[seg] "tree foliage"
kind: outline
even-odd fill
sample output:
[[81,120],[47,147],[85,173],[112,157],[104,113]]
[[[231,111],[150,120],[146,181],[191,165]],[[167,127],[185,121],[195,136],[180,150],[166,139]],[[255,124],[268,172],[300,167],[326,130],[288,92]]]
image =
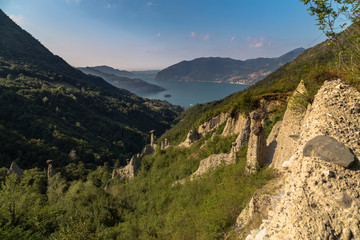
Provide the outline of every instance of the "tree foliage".
[[360,52],[360,29],[359,25],[360,15],[360,2],[357,0],[301,0],[304,4],[309,6],[308,10],[312,16],[316,16],[317,24],[319,27],[330,40],[327,44],[331,45],[332,44],[336,46],[336,50],[335,54],[336,58],[335,65],[338,68],[348,76],[351,83],[358,87],[360,86],[359,80],[360,70],[359,65],[360,61],[358,56]]
[[[65,77],[36,65],[29,65],[29,70],[20,62],[13,60],[5,60],[0,57],[0,132],[4,137],[0,139],[1,145],[0,155],[3,160],[0,166],[9,166],[13,160],[17,160],[20,166],[27,168],[37,166],[45,166],[45,160],[52,158],[57,166],[64,166],[72,162],[76,163],[80,161],[86,163],[86,167],[95,167],[106,162],[113,164],[118,160],[123,165],[131,155],[141,151],[142,147],[149,141],[149,131],[154,129],[159,136],[171,125],[179,110],[165,104],[161,108],[161,102],[157,103],[160,107],[154,108],[145,100],[129,93],[123,94],[116,94],[89,87],[80,89],[69,83]],[[55,76],[55,80],[50,80],[50,76]]]
[[58,166],[65,166],[71,163],[83,162],[86,168],[94,169],[105,162],[113,164],[117,161],[124,166],[127,158],[140,151],[148,141],[150,130],[156,130],[156,134],[160,135],[171,126],[174,120],[182,109],[161,101],[154,102],[150,100],[141,98],[125,90],[117,88],[98,77],[87,75],[67,64],[63,59],[54,55],[32,36],[16,24],[0,9],[0,30],[1,34],[0,49],[0,135],[0,156],[2,160],[0,166],[9,166],[12,161],[16,160],[20,167],[27,168],[45,166],[45,161],[50,158],[54,160],[54,164]]
[[[138,175],[130,181],[122,183],[114,181],[106,192],[103,188],[111,177],[110,170],[106,164],[92,171],[86,170],[80,165],[71,165],[65,174],[71,174],[79,178],[66,178],[59,172],[53,175],[47,183],[45,172],[36,168],[24,171],[24,175],[21,179],[15,174],[1,178],[0,197],[0,239],[6,239],[151,239],[219,239],[234,223],[238,215],[254,192],[275,176],[271,169],[265,169],[255,174],[245,174],[246,152],[246,146],[237,154],[237,163],[232,166],[222,166],[193,182],[187,182],[183,185],[173,185],[175,181],[187,177],[196,170],[199,165],[200,160],[214,153],[228,153],[236,136],[223,137],[219,135],[208,134],[189,149],[173,147],[163,150],[158,149],[154,154],[143,159],[142,167]],[[0,171],[4,175],[4,171]]]
[[345,28],[350,23],[359,22],[360,4],[358,0],[301,0],[304,4],[309,6],[308,10],[312,16],[316,16],[317,24],[327,37],[331,38],[335,36]]
[[309,5],[309,11],[312,16],[316,16],[317,24],[319,27],[319,29],[323,31],[327,37],[332,38],[338,33],[344,30],[350,21],[350,23],[359,22],[360,5],[359,1],[355,0],[301,0],[305,5]]

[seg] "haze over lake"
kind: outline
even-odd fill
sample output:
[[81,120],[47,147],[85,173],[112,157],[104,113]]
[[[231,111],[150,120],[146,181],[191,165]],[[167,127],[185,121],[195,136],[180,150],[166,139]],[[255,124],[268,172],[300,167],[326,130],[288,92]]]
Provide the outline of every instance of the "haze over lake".
[[[166,89],[165,91],[160,92],[156,93],[142,94],[139,96],[147,98],[165,100],[173,104],[178,105],[185,107],[190,107],[195,105],[199,103],[204,103],[216,100],[219,100],[231,94],[242,90],[247,88],[249,86],[244,85],[221,83],[195,82],[178,82],[162,81],[158,81],[154,79],[156,74],[148,74],[144,75],[138,75],[136,76],[150,83],[158,85]],[[169,94],[172,97],[164,97]]]

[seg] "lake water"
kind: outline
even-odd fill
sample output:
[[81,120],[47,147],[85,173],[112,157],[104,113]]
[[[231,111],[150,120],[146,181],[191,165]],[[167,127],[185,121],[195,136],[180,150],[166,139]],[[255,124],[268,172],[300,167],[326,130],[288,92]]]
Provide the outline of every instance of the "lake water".
[[[249,86],[243,85],[220,83],[194,82],[178,82],[156,81],[153,76],[140,76],[138,77],[150,83],[158,85],[168,90],[165,91],[151,94],[142,94],[141,97],[144,97],[154,99],[166,100],[171,103],[175,105],[180,105],[184,107],[190,107],[195,105],[199,103],[203,103],[210,102],[215,100],[219,100],[231,94],[242,90],[247,88]],[[172,97],[165,97],[168,93]]]

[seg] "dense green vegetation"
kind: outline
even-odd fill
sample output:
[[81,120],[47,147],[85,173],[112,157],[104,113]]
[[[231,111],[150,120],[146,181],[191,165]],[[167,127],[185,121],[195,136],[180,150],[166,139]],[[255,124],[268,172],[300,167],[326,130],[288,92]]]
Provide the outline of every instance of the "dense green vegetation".
[[265,169],[255,174],[245,175],[246,147],[239,151],[236,165],[225,167],[220,167],[197,180],[192,182],[187,182],[183,185],[173,185],[176,180],[185,178],[197,169],[200,160],[214,153],[229,152],[235,136],[223,137],[217,135],[213,137],[209,134],[189,149],[173,147],[165,150],[158,149],[154,155],[148,156],[143,160],[142,168],[137,176],[132,180],[122,184],[114,180],[107,192],[103,188],[110,178],[109,166],[105,165],[99,167],[94,171],[89,172],[79,166],[70,167],[62,173],[57,173],[47,184],[45,172],[38,169],[26,170],[23,178],[19,178],[15,175],[5,178],[6,169],[0,169],[1,188],[0,193],[0,239],[167,239],[217,239],[222,237],[224,232],[230,229],[239,213],[243,209],[254,192],[275,176],[271,169]]
[[[121,163],[132,154],[139,152],[148,139],[148,131],[155,129],[160,135],[169,126],[177,114],[174,110],[163,107],[155,108],[145,104],[145,100],[134,95],[106,94],[100,90],[96,90],[72,87],[64,87],[63,84],[48,80],[41,72],[36,72],[37,76],[32,76],[33,70],[26,71],[16,62],[0,59],[0,99],[1,103],[0,124],[8,131],[15,131],[25,142],[36,141],[41,142],[48,151],[25,158],[20,152],[27,152],[19,147],[15,141],[11,142],[12,138],[7,139],[6,149],[1,152],[13,153],[5,157],[6,161],[2,162],[2,166],[8,166],[11,161],[18,159],[20,164],[26,167],[43,165],[48,158],[55,158],[57,164],[64,165],[70,161],[92,163],[96,165],[106,162],[114,163],[118,159]],[[77,151],[76,159],[63,158],[73,150]],[[16,75],[17,70],[22,72]],[[49,151],[54,153],[48,155]]]
[[[0,30],[2,37],[0,44],[0,146],[1,166],[8,166],[14,159],[25,171],[22,179],[14,175],[6,176],[7,168],[0,168],[0,239],[219,239],[229,232],[237,217],[255,191],[260,191],[265,184],[277,176],[272,170],[265,168],[254,174],[245,174],[246,146],[237,153],[236,165],[221,166],[192,182],[188,181],[183,185],[175,184],[177,180],[185,179],[197,169],[201,160],[214,153],[228,153],[236,136],[220,137],[224,125],[203,137],[189,148],[170,147],[165,150],[156,149],[155,154],[144,157],[140,171],[134,179],[123,182],[116,177],[105,192],[104,186],[110,181],[113,166],[123,165],[127,157],[139,151],[147,140],[148,130],[156,129],[158,136],[173,123],[179,109],[158,101],[144,100],[128,92],[114,88],[101,79],[83,74],[65,63],[61,58],[55,56],[0,12]],[[324,80],[341,77],[359,88],[357,65],[352,64],[351,72],[346,68],[338,68],[339,49],[328,41],[306,51],[294,61],[286,65],[245,91],[234,94],[222,100],[196,106],[185,111],[174,121],[180,121],[159,139],[168,138],[172,145],[183,141],[188,131],[197,128],[201,123],[222,112],[239,113],[248,113],[258,107],[260,100],[278,100],[285,103],[268,114],[265,120],[267,135],[276,122],[282,119],[288,96],[303,79],[309,92],[306,101],[310,101]],[[337,38],[346,48],[341,54],[342,63],[356,63],[360,57],[350,53],[358,38],[352,38],[357,32],[355,25]],[[47,181],[44,161],[53,158],[56,175]]]
[[[134,194],[131,199],[136,200],[130,203],[134,211],[127,214],[125,218],[131,225],[126,224],[122,231],[131,239],[152,239],[156,238],[165,239],[217,239],[222,237],[223,233],[231,227],[239,213],[243,209],[253,192],[274,176],[270,170],[264,170],[254,175],[244,175],[246,150],[239,153],[237,165],[227,167],[221,167],[194,182],[187,182],[184,186],[177,185],[171,187],[175,180],[185,177],[190,173],[190,168],[196,166],[191,159],[186,157],[188,151],[192,152],[197,149],[194,145],[191,150],[183,150],[175,149],[165,152],[160,156],[155,157],[151,168],[146,172],[141,172],[136,180],[127,185],[119,186],[118,192],[122,193],[126,188],[133,188]],[[129,227],[136,230],[129,233]],[[143,192],[144,194],[139,194],[139,190]]]
[[101,78],[89,76],[73,68],[60,58],[51,53],[28,33],[23,30],[8,18],[4,13],[0,11],[0,30],[2,34],[0,44],[0,130],[2,134],[0,152],[2,160],[0,166],[9,166],[14,159],[22,168],[41,167],[46,165],[45,160],[52,158],[56,167],[63,167],[71,163],[84,162],[86,168],[95,169],[97,165],[102,165],[106,162],[112,165],[124,165],[130,156],[140,151],[149,140],[149,130],[156,130],[156,134],[160,135],[171,126],[175,118],[182,109],[159,101],[145,100],[127,91],[116,88],[106,82]]
[[[254,175],[244,175],[246,147],[239,153],[236,166],[221,167],[196,181],[173,186],[174,181],[187,177],[198,168],[200,160],[212,154],[229,152],[235,136],[225,137],[207,135],[189,149],[170,148],[166,150],[157,150],[155,154],[144,158],[140,172],[132,181],[121,183],[116,178],[105,192],[104,187],[111,177],[112,166],[124,164],[126,158],[139,151],[147,139],[147,132],[153,128],[160,134],[171,125],[180,109],[158,101],[144,100],[126,91],[113,88],[101,79],[85,75],[67,65],[63,60],[54,56],[29,35],[0,14],[1,28],[8,34],[9,42],[1,42],[5,47],[0,49],[0,135],[2,166],[9,166],[14,159],[25,171],[22,179],[14,175],[6,177],[7,168],[0,168],[0,239],[142,239],[167,238],[182,239],[195,238],[217,239],[231,227],[240,211],[246,204],[252,193],[274,177],[272,171],[265,169]],[[57,174],[48,181],[44,168],[45,160],[52,158]],[[203,113],[221,102],[214,102],[195,107],[193,113],[200,118]],[[183,115],[192,114],[190,110]]]

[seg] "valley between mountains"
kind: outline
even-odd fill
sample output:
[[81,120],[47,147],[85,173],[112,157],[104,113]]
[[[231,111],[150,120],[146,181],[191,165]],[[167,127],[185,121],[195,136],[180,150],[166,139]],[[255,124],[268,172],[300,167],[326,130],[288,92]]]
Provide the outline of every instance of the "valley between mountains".
[[165,101],[140,97],[134,93],[146,91],[164,91],[161,87],[136,78],[140,74],[102,66],[76,69],[50,51],[0,10],[0,204],[0,239],[237,239],[255,240],[278,239],[360,239],[360,93],[358,44],[354,44],[354,38],[359,37],[359,25],[355,23],[337,35],[336,41],[344,50],[339,61],[338,45],[328,40],[308,49],[296,49],[278,58],[264,58],[241,61],[225,58],[204,58],[181,62],[157,73],[157,81],[197,81],[222,82],[251,85],[246,89],[232,94],[222,99],[184,109]]

